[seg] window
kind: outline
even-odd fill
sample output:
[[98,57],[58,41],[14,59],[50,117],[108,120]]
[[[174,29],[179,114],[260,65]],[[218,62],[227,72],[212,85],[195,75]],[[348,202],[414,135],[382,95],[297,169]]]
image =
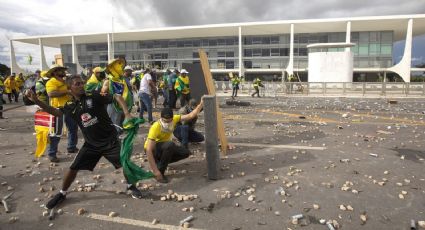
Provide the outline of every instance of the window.
[[381,32],[381,43],[391,43],[392,45],[393,39],[393,34],[390,30],[389,32],[385,31],[386,32]]
[[226,53],[224,52],[217,52],[217,57],[226,57]]
[[199,53],[197,52],[193,52],[192,57],[195,58],[199,58]]
[[369,43],[369,32],[360,32],[359,35],[359,42],[362,43]]
[[227,69],[233,69],[234,67],[234,61],[227,61],[225,62],[226,68]]
[[226,45],[226,40],[224,39],[217,39],[217,45],[222,46]]
[[277,36],[273,36],[271,37],[270,38],[270,43],[273,44],[279,44],[279,37]]
[[234,52],[230,51],[226,52],[226,57],[234,57]]
[[381,45],[381,49],[380,51],[382,55],[391,55],[392,53],[392,45],[383,44]]
[[299,48],[299,56],[307,56],[308,51],[307,48]]
[[269,57],[270,55],[270,49],[262,49],[262,56],[265,57]]
[[369,48],[368,44],[360,44],[359,47],[359,55],[368,55],[369,53],[369,49],[367,48]]
[[272,48],[271,51],[271,56],[280,56],[280,53],[279,48]]
[[263,37],[262,40],[262,44],[270,44],[270,37]]
[[369,37],[370,35],[369,39],[371,43],[375,43],[378,42],[379,44],[380,40],[380,36],[379,38],[380,33],[378,32],[370,32]]
[[247,57],[252,57],[252,49],[244,49],[244,56]]
[[193,47],[199,47],[201,43],[201,41],[199,40],[193,40]]
[[236,45],[234,44],[238,42],[234,42],[237,40],[234,38],[227,38],[226,41],[226,45]]
[[248,69],[252,68],[252,61],[244,61],[244,67],[246,68],[250,68]]
[[183,41],[177,41],[177,47],[184,47],[185,42]]
[[168,42],[168,46],[171,47],[177,47],[177,41],[173,40],[171,40]]
[[244,40],[244,44],[247,45],[251,45],[252,43],[252,37],[245,37]]
[[217,40],[215,39],[210,39],[209,42],[209,46],[217,46]]
[[253,37],[252,42],[252,44],[262,44],[262,38],[260,37]]
[[258,57],[262,56],[262,50],[260,49],[253,49],[252,55],[255,57]]
[[378,55],[380,52],[380,45],[378,44],[369,44],[369,51],[370,55]]
[[155,39],[153,46],[155,48],[161,48],[161,46],[160,41],[156,40]]
[[192,47],[193,45],[192,40],[185,40],[184,43],[184,47]]
[[280,48],[280,56],[289,56],[289,48]]
[[205,47],[209,46],[209,40],[207,39],[202,39],[201,42],[201,46]]
[[161,44],[161,48],[168,48],[168,41],[167,40],[163,40],[159,43]]

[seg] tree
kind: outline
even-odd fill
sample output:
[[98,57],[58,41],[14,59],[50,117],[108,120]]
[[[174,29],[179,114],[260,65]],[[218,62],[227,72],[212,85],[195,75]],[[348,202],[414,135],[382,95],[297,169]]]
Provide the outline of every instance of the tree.
[[0,64],[0,75],[5,76],[10,75],[10,71],[11,71],[9,67],[1,63]]

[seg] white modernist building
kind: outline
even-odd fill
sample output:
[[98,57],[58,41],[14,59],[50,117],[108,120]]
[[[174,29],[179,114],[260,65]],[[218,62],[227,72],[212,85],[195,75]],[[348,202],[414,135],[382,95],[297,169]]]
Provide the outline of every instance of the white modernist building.
[[[124,57],[129,64],[144,66],[154,66],[161,69],[181,67],[182,63],[199,63],[198,48],[204,48],[208,54],[211,69],[214,75],[236,72],[246,76],[260,73],[274,75],[291,75],[295,73],[303,75],[302,79],[312,82],[348,82],[360,80],[369,74],[380,75],[395,73],[406,82],[410,82],[411,71],[425,71],[425,69],[411,68],[412,37],[425,34],[425,14],[384,16],[325,19],[292,20],[242,23],[236,23],[135,30],[130,31],[84,34],[47,35],[16,38],[10,40],[11,67],[13,72],[21,72],[16,60],[13,46],[14,42],[30,43],[40,47],[41,69],[48,69],[44,53],[44,46],[60,48],[65,63],[74,63],[80,72],[83,67],[104,66],[108,61],[117,57]],[[394,42],[405,40],[404,54],[400,62],[393,64],[393,50]]]

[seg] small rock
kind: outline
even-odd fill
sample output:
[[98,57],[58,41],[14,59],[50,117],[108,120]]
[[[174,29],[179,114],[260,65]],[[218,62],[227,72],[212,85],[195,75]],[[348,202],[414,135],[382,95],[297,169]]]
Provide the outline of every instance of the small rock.
[[110,212],[108,216],[110,217],[114,217],[118,216],[118,213],[114,212]]
[[184,222],[183,224],[183,228],[189,228],[190,227],[190,223],[188,222]]
[[325,223],[326,225],[326,220],[325,219],[321,219],[320,218],[319,223],[324,225]]
[[35,202],[39,202],[41,200],[39,198],[35,198],[34,201]]
[[362,222],[362,224],[365,224],[367,220],[367,215],[366,214],[362,214],[361,213],[360,218]]
[[155,225],[160,222],[156,219],[152,219],[154,220],[150,223],[152,224]]
[[61,209],[58,209],[57,212],[57,214],[61,215],[65,212]]
[[19,217],[10,217],[9,219],[9,223],[12,224],[18,221],[19,219]]
[[424,229],[425,229],[425,221],[418,221],[418,226]]
[[279,211],[275,211],[275,213],[273,213],[277,216],[280,216],[280,212]]
[[341,204],[339,207],[340,210],[346,211],[348,209],[343,205]]
[[14,189],[12,186],[8,186],[7,189],[7,191],[15,190]]
[[189,210],[189,212],[194,212],[194,207],[190,207]]
[[51,227],[55,224],[53,223],[51,223],[50,222],[49,227]]
[[255,195],[251,195],[248,197],[248,201],[254,201],[255,199]]
[[86,210],[84,208],[80,208],[77,210],[77,214],[80,215],[82,215],[86,213]]
[[346,207],[348,211],[353,211],[354,210],[352,206],[351,205],[347,205],[347,207]]
[[313,204],[313,208],[316,210],[320,209],[320,206],[317,204]]
[[406,195],[409,193],[406,191],[402,191],[401,194]]
[[398,197],[399,195],[399,199],[404,199],[405,198],[403,194],[399,194]]
[[43,211],[42,214],[43,217],[45,217],[49,215],[49,212],[47,211]]

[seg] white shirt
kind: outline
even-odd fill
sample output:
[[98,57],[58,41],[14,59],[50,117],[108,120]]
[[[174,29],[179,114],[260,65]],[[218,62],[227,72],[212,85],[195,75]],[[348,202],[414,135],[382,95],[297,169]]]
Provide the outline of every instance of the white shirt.
[[141,80],[140,86],[139,93],[146,93],[150,95],[150,91],[149,80],[152,80],[152,76],[148,73],[146,73]]

